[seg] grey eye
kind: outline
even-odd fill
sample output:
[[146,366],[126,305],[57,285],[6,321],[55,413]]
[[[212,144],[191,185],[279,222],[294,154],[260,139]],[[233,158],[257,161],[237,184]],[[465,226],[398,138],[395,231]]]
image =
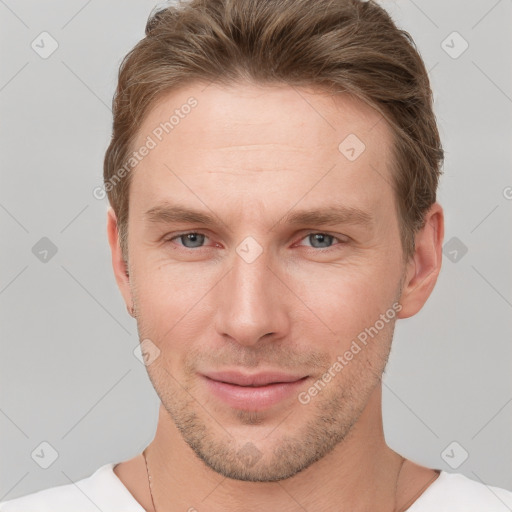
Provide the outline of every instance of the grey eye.
[[316,233],[308,235],[308,239],[312,247],[319,248],[324,248],[328,247],[332,244],[334,237],[330,235],[322,233]]
[[188,233],[181,235],[178,237],[183,245],[188,248],[196,248],[202,246],[206,237],[202,234],[198,233]]

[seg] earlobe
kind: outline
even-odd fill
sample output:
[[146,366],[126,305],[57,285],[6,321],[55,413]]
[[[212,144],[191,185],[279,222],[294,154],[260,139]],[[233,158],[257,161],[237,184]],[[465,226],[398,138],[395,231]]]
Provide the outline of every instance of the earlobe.
[[113,269],[115,278],[126,305],[128,313],[133,317],[133,303],[131,295],[129,274],[127,262],[124,259],[120,246],[117,219],[116,215],[112,207],[109,207],[107,214],[107,229],[108,239],[111,250],[111,256]]
[[442,207],[438,203],[434,203],[427,213],[425,219],[425,226],[415,235],[415,250],[408,263],[400,301],[402,308],[397,318],[407,318],[416,314],[425,304],[435,285],[440,271],[442,258],[442,245],[444,234],[444,219]]

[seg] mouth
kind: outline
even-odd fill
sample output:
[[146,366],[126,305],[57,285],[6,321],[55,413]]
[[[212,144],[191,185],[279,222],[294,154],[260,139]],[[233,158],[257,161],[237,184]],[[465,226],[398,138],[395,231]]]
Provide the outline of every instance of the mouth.
[[233,408],[255,411],[267,408],[278,403],[295,394],[299,388],[310,376],[285,374],[281,372],[265,372],[251,375],[238,372],[211,372],[201,375],[210,394]]

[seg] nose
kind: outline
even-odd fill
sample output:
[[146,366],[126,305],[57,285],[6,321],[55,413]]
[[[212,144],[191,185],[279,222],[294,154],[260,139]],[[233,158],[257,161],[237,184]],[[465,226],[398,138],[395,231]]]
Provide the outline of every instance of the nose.
[[245,346],[252,346],[261,341],[266,335],[268,339],[280,339],[288,332],[290,321],[286,304],[285,288],[276,275],[276,269],[270,270],[268,256],[264,251],[255,261],[248,262],[238,255],[234,254],[231,271],[223,278],[217,291],[216,329],[219,334]]

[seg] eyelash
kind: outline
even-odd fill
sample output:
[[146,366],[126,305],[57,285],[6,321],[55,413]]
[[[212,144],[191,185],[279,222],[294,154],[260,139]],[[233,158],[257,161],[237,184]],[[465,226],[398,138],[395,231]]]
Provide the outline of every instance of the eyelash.
[[[342,245],[347,243],[348,239],[344,240],[343,238],[332,235],[326,232],[318,231],[313,231],[304,235],[299,241],[301,241],[307,238],[312,235],[325,235],[332,238],[334,240],[336,240],[340,243],[324,248],[317,248],[310,246],[304,246],[319,252],[326,252],[330,250],[335,248],[336,245]],[[178,234],[166,239],[165,238],[165,242],[172,242],[175,240],[190,234],[201,235],[205,236],[208,240],[208,236],[206,234],[199,231],[190,231]],[[180,244],[183,249],[192,251],[205,248],[207,246],[202,246],[194,248],[185,247],[183,244]]]

